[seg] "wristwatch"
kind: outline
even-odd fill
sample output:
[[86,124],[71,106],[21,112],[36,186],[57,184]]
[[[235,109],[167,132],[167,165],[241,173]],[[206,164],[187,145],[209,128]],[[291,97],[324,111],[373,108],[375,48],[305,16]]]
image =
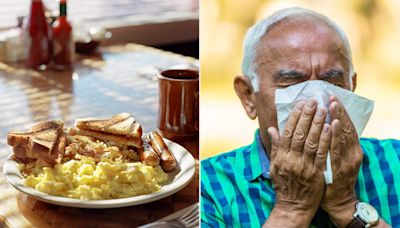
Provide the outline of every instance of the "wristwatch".
[[354,217],[352,221],[345,227],[348,228],[358,228],[365,227],[367,228],[375,225],[378,224],[379,220],[379,216],[375,208],[369,204],[362,202],[360,202],[356,204],[356,211],[353,216]]

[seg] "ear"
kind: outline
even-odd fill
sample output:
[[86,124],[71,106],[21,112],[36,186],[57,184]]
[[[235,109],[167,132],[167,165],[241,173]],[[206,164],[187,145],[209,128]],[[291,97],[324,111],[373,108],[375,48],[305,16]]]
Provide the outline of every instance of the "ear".
[[351,79],[352,81],[352,86],[353,84],[352,88],[352,92],[354,92],[356,88],[357,84],[357,73],[355,72],[352,77]]
[[245,76],[236,76],[234,80],[234,88],[236,93],[241,101],[242,105],[244,108],[247,114],[250,119],[254,120],[257,116],[255,105],[255,98],[252,85],[251,82],[249,78]]

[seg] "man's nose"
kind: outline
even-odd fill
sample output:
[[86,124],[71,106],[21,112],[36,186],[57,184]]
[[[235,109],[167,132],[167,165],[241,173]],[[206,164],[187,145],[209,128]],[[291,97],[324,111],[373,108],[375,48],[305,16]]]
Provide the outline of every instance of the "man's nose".
[[315,71],[311,74],[311,75],[309,79],[310,80],[319,80]]

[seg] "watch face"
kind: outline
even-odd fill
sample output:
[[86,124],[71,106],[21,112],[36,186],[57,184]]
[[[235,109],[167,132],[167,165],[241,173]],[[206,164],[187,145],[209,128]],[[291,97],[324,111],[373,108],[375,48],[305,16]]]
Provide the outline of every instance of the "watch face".
[[379,216],[375,208],[368,204],[364,203],[359,203],[358,205],[358,209],[359,217],[364,221],[369,224],[373,224],[377,222],[379,220]]

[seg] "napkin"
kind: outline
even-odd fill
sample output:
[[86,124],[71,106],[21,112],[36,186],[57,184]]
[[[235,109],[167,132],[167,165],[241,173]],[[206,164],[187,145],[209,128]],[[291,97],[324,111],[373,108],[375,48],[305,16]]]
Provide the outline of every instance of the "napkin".
[[[295,104],[300,101],[312,98],[317,99],[319,107],[323,107],[327,112],[329,109],[329,99],[331,95],[335,95],[341,102],[344,106],[357,132],[358,136],[360,136],[366,125],[372,113],[374,106],[374,102],[368,99],[355,94],[349,90],[344,89],[327,82],[319,80],[311,80],[281,89],[277,89],[275,92],[275,102],[277,113],[278,126],[280,134],[282,134],[288,119]],[[326,168],[324,172],[325,182],[327,184],[333,183],[333,179],[331,167],[330,152],[328,151]],[[328,111],[325,123],[330,123],[330,116]]]

